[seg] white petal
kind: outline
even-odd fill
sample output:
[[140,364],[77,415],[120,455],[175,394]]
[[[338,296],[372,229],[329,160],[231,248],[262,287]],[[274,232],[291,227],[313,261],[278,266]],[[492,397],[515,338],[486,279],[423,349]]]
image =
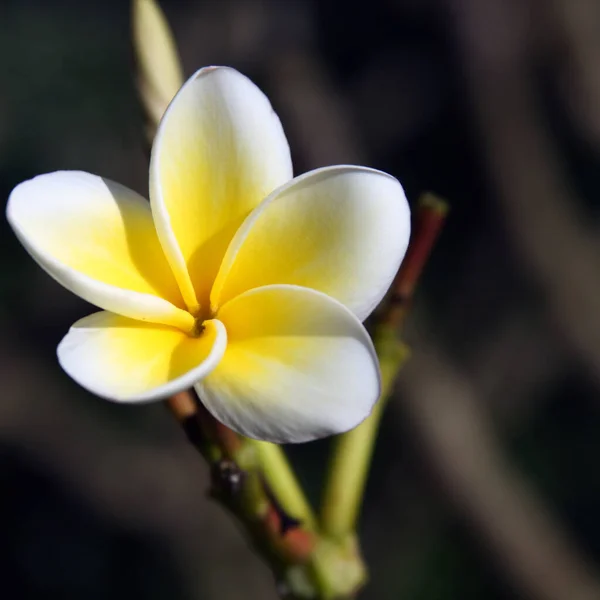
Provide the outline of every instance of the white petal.
[[198,304],[208,307],[211,286],[229,242],[245,217],[274,189],[292,177],[292,168],[288,145],[279,120],[266,97],[249,79],[231,68],[212,67],[201,70],[191,77],[174,98],[161,121],[152,151],[150,174],[151,205],[160,239],[177,278],[189,310],[194,311]]
[[106,179],[83,172],[65,171],[38,176],[17,186],[10,195],[7,208],[8,221],[25,248],[41,267],[56,280],[77,295],[101,308],[133,318],[169,324],[188,329],[193,326],[193,317],[183,310],[185,306],[175,280],[164,256],[155,231],[148,202],[131,190]]
[[206,321],[203,333],[198,337],[190,337],[177,329],[155,324],[133,320],[107,312],[99,312],[82,319],[75,323],[59,345],[57,352],[61,366],[79,384],[96,395],[118,402],[135,403],[160,400],[190,387],[216,367],[226,348],[227,338],[223,324],[216,320]]
[[215,417],[239,433],[254,438],[279,443],[302,442],[350,430],[368,416],[380,393],[378,360],[369,336],[359,320],[346,308],[335,300],[317,291],[290,285],[273,285],[249,291],[224,305],[217,315],[228,331],[228,347],[217,368],[195,386],[201,400]]
[[367,317],[384,296],[398,269],[406,251],[410,233],[410,213],[402,187],[395,178],[379,171],[361,167],[337,166],[316,170],[296,178],[276,191],[253,212],[239,229],[226,254],[211,295],[211,302],[214,309],[248,289],[271,284],[284,283],[310,287],[332,296],[349,308],[362,320]]

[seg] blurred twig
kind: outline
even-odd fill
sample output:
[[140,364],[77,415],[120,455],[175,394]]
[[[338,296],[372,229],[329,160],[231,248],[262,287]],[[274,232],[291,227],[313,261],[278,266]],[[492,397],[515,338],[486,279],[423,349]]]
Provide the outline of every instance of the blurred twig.
[[[533,276],[543,285],[555,317],[566,336],[598,377],[600,373],[600,332],[596,300],[600,295],[599,265],[588,236],[573,208],[576,204],[561,174],[560,164],[535,110],[528,50],[528,20],[523,5],[499,0],[447,0],[470,81],[472,96],[490,166],[510,229]],[[493,436],[466,383],[448,365],[427,348],[427,360],[412,362],[407,379],[406,404],[447,490],[467,515],[472,514],[479,534],[487,540],[517,587],[529,597],[544,600],[600,599],[600,588],[584,561],[541,502],[507,466],[496,447]]]
[[288,131],[296,144],[309,169],[331,164],[365,164],[365,158],[354,130],[350,125],[351,116],[344,100],[335,88],[320,62],[309,49],[292,46],[273,56],[267,61],[269,78],[275,100],[282,106]]
[[525,597],[537,600],[597,600],[600,596],[600,588],[589,567],[542,501],[505,461],[483,409],[467,381],[444,359],[433,345],[421,339],[400,381],[403,418],[408,415],[443,489],[466,519],[474,525],[476,533],[490,549],[505,572],[509,574],[514,588]]
[[596,150],[600,149],[600,71],[598,67],[600,59],[600,3],[596,0],[553,0],[555,18],[553,24],[557,31],[562,50],[566,53],[568,74],[563,83],[564,92],[571,109],[571,113],[574,123],[579,126],[579,132],[586,139],[594,144]]
[[565,339],[574,349],[600,385],[600,313],[597,309],[597,300],[600,296],[600,265],[594,231],[589,230],[576,210],[578,203],[564,176],[560,160],[542,123],[536,105],[528,49],[528,16],[523,5],[497,0],[446,0],[452,15],[470,83],[473,106],[478,119],[492,177],[498,189],[498,199],[504,212],[509,230],[534,281],[542,287],[549,308]]

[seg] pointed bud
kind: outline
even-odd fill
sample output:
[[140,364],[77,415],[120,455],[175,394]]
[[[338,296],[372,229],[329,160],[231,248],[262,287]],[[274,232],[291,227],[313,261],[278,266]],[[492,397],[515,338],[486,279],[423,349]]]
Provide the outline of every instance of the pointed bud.
[[169,103],[183,83],[182,69],[174,38],[168,23],[158,3],[154,0],[133,0],[132,11],[133,40],[138,69],[137,78],[138,89],[141,99],[150,121],[150,137],[152,138],[159,122]]

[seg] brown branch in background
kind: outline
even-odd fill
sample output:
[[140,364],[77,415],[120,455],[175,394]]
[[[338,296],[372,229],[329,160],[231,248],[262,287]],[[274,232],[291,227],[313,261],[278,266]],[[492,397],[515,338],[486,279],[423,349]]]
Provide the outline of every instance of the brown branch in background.
[[543,501],[506,461],[482,405],[481,399],[476,398],[468,382],[442,357],[436,347],[421,339],[399,381],[402,411],[396,411],[397,418],[404,420],[407,415],[443,490],[493,555],[519,595],[532,600],[597,600],[600,596],[600,588],[591,569]]
[[517,306],[498,319],[494,326],[479,342],[475,351],[465,366],[465,371],[478,396],[484,397],[491,413],[500,423],[504,431],[512,432],[521,431],[538,413],[556,385],[563,380],[570,366],[564,346],[553,332],[544,324],[543,315],[535,314],[532,307]]
[[287,130],[307,165],[307,170],[332,164],[367,164],[357,135],[352,127],[348,125],[351,121],[350,111],[343,98],[335,88],[318,57],[304,47],[300,49],[292,47],[275,54],[271,53],[272,57],[268,63],[270,83],[272,87],[274,99],[282,106],[282,117],[285,121]]
[[[566,74],[562,83],[563,92],[571,111],[571,116],[581,135],[595,146],[596,150],[600,149],[600,71],[598,67],[600,59],[600,3],[596,0],[554,0],[550,3],[554,13],[553,25],[560,45],[560,55],[566,55],[566,64],[558,67],[564,66]],[[542,8],[547,9],[546,2]]]
[[496,0],[446,0],[453,18],[470,82],[473,104],[479,123],[492,177],[497,187],[500,205],[504,212],[508,228],[532,278],[542,289],[553,319],[565,340],[579,356],[600,386],[600,312],[597,307],[597,300],[600,296],[600,258],[597,251],[596,232],[587,228],[577,210],[578,203],[564,176],[560,159],[539,118],[531,74],[531,63],[528,43],[530,23],[523,5]]
[[[470,79],[472,96],[490,166],[509,227],[533,276],[543,285],[555,318],[565,335],[596,374],[600,376],[600,344],[596,298],[600,297],[597,258],[574,209],[576,204],[561,173],[560,163],[538,117],[530,73],[528,20],[522,5],[496,0],[447,0]],[[414,356],[402,380],[406,386],[405,403],[445,488],[467,517],[471,517],[479,535],[487,542],[517,589],[527,597],[543,600],[590,600],[600,598],[600,587],[587,563],[548,510],[503,459],[490,427],[467,383],[429,348]]]

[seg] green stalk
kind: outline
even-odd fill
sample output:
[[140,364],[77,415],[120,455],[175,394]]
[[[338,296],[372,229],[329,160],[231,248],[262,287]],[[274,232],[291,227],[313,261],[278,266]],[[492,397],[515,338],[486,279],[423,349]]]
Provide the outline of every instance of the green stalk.
[[396,375],[409,354],[409,349],[395,335],[393,331],[387,331],[376,342],[376,347],[380,360],[382,383],[382,393],[370,416],[356,428],[338,437],[335,441],[321,508],[321,519],[322,531],[325,535],[341,540],[354,532],[361,506],[368,473],[378,429],[385,406],[392,390]]
[[247,439],[246,441],[254,450],[266,481],[274,495],[288,514],[292,517],[301,521],[304,528],[314,530],[316,526],[316,519],[314,512],[307,499],[283,450],[279,445],[256,440]]

